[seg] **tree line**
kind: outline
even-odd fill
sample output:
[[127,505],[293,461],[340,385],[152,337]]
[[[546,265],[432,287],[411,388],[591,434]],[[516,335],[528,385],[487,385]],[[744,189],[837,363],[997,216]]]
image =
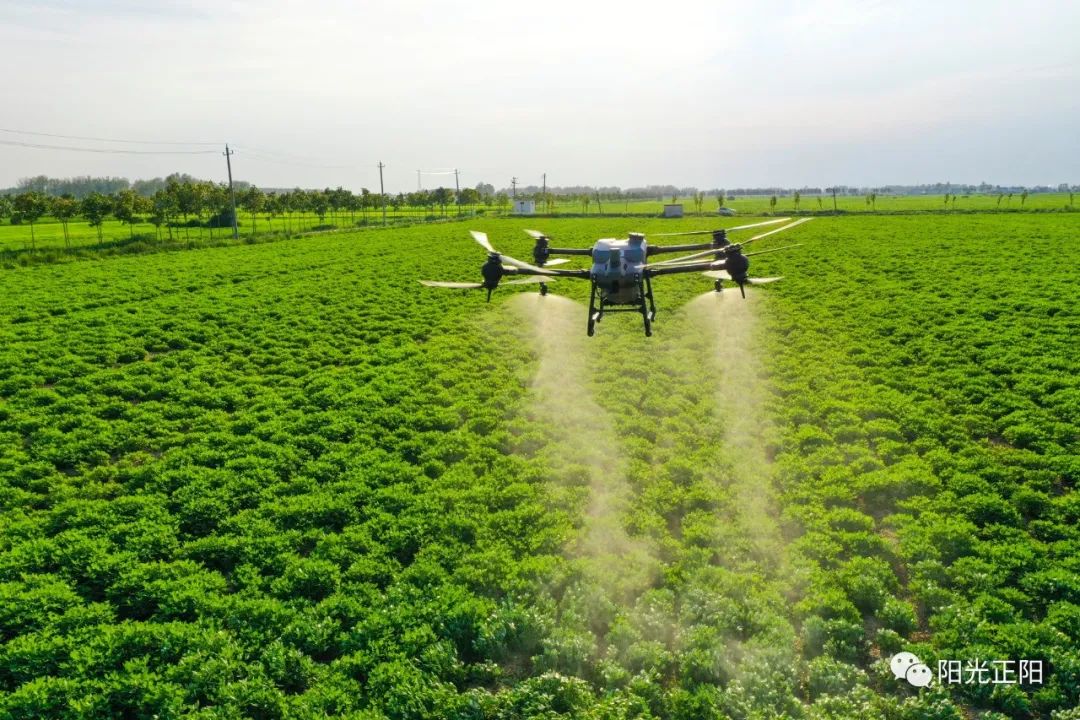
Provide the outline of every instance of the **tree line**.
[[[504,209],[509,208],[509,198],[482,194],[472,187],[457,191],[443,187],[393,195],[374,193],[364,188],[358,194],[343,188],[317,190],[265,191],[253,185],[234,187],[233,194],[225,184],[170,176],[159,189],[149,195],[142,195],[131,186],[109,193],[94,191],[79,199],[69,192],[55,197],[39,189],[28,189],[13,195],[0,195],[0,221],[9,217],[11,224],[29,224],[31,232],[31,249],[36,249],[35,224],[45,217],[51,217],[62,224],[66,246],[70,247],[69,223],[80,217],[96,229],[101,242],[103,222],[111,217],[127,225],[133,238],[135,224],[147,222],[155,226],[158,241],[165,232],[173,240],[174,231],[196,227],[209,228],[212,239],[215,228],[232,228],[234,202],[238,217],[250,219],[250,234],[257,232],[260,216],[281,217],[288,232],[338,224],[346,218],[355,225],[358,212],[365,216],[383,209],[424,208],[432,215],[440,211],[445,216],[450,207],[499,206]],[[319,224],[309,227],[304,224],[314,214]]]

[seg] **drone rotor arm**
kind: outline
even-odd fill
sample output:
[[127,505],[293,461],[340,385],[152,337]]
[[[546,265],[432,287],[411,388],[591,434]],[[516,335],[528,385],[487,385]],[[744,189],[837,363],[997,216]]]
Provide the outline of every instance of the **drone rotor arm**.
[[549,255],[572,255],[591,256],[592,252],[592,248],[548,248]]
[[694,262],[681,265],[650,266],[646,266],[645,271],[647,275],[651,277],[673,274],[699,272],[713,270],[723,266],[723,260],[711,262]]
[[710,243],[698,243],[694,244],[674,245],[659,246],[657,245],[648,245],[647,250],[648,255],[682,252],[689,252],[708,249],[715,247]]

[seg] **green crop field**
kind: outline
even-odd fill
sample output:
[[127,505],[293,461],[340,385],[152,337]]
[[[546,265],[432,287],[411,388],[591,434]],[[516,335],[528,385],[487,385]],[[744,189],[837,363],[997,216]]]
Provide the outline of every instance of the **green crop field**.
[[[657,278],[655,336],[646,339],[635,316],[606,316],[593,339],[585,337],[587,285],[560,280],[547,298],[523,288],[499,288],[488,305],[480,292],[424,289],[417,279],[475,280],[484,257],[466,230],[485,230],[499,249],[528,260],[532,242],[521,229],[538,226],[564,245],[588,245],[598,237],[712,227],[716,218],[498,219],[328,235],[167,253],[103,257],[0,271],[0,718],[541,718],[1072,719],[1080,702],[1080,325],[1080,221],[1075,213],[960,213],[953,214],[823,216],[759,246],[802,245],[754,259],[752,275],[785,275],[784,282],[750,290],[747,302],[695,275]],[[905,649],[936,670],[940,661],[1036,660],[1045,663],[1044,682],[913,686],[894,678],[887,659]],[[741,212],[768,209],[761,198],[731,203]]]

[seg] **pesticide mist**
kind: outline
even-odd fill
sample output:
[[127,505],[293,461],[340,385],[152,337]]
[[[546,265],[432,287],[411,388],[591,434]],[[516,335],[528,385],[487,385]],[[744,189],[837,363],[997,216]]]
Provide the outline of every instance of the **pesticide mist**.
[[731,289],[720,293],[710,292],[697,296],[685,308],[688,318],[706,334],[712,345],[709,360],[716,372],[715,400],[722,419],[725,450],[733,469],[727,487],[735,496],[739,523],[753,542],[757,560],[781,570],[785,562],[784,544],[775,517],[775,505],[770,463],[766,447],[770,424],[765,408],[766,386],[761,374],[762,365],[755,334],[758,297],[752,290],[745,299]]
[[584,525],[567,549],[569,557],[584,560],[588,577],[604,586],[608,593],[625,601],[646,586],[656,571],[656,562],[644,541],[629,537],[623,519],[629,500],[625,453],[609,412],[597,403],[588,372],[597,350],[595,342],[590,348],[584,330],[586,307],[559,295],[517,294],[508,304],[529,330],[538,362],[531,388],[530,417],[543,426],[551,439],[544,451],[558,478],[554,493],[587,494],[583,508]]

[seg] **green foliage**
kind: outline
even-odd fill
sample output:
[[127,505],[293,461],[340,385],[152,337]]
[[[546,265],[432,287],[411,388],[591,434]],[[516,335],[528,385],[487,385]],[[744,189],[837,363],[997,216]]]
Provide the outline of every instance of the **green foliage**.
[[[558,406],[566,427],[586,394],[612,419],[610,448],[626,479],[627,499],[611,521],[627,538],[598,554],[574,553],[590,535],[595,471],[563,426],[537,416],[531,382],[544,358],[501,298],[487,306],[477,294],[418,292],[414,277],[472,278],[481,259],[457,225],[373,232],[5,270],[0,329],[0,717],[68,717],[733,718],[957,718],[990,710],[1008,717],[1067,717],[1080,700],[1080,586],[1077,582],[1080,391],[1075,346],[1077,259],[1067,215],[963,216],[823,218],[800,228],[816,254],[780,253],[754,258],[755,268],[786,280],[756,294],[763,404],[773,423],[762,431],[761,510],[739,484],[754,466],[730,448],[727,431],[745,405],[725,407],[712,390],[732,367],[711,365],[716,350],[678,306],[708,288],[696,277],[679,277],[656,287],[670,318],[649,344],[619,319],[583,347],[587,391]],[[882,657],[911,647],[927,658],[1038,657],[1054,663],[1045,687],[983,693],[913,692],[882,671]],[[489,220],[477,223],[516,256],[528,256],[531,221]],[[161,193],[152,206],[163,227],[185,211],[206,216],[219,200]],[[623,231],[604,220],[561,220],[549,229],[571,245]],[[1039,283],[1013,283],[1009,259],[1022,249]],[[332,223],[352,209],[331,189],[325,211]],[[287,222],[309,198],[302,191],[274,210]],[[660,220],[641,222],[646,232],[672,228]],[[560,282],[572,299],[582,300],[582,287]],[[685,230],[716,222],[686,219]]]

